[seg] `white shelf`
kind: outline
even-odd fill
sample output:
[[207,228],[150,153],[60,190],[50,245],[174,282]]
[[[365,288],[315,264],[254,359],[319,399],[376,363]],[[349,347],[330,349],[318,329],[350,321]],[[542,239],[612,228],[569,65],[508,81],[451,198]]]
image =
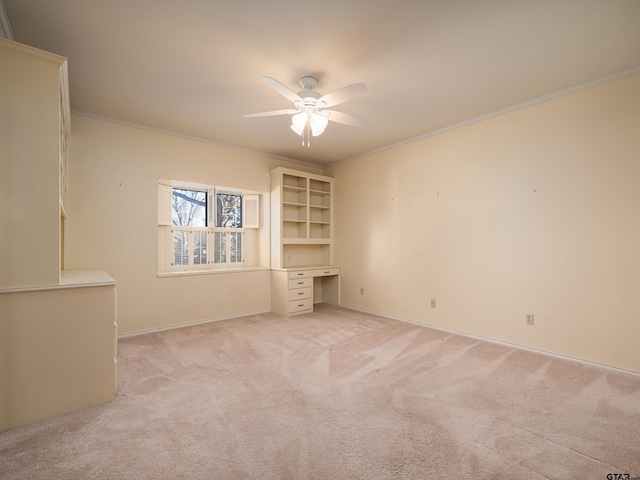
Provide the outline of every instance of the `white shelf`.
[[330,263],[332,258],[332,178],[284,168],[277,168],[271,171],[272,179],[272,212],[271,216],[272,226],[272,268],[294,267],[298,265],[325,265]]

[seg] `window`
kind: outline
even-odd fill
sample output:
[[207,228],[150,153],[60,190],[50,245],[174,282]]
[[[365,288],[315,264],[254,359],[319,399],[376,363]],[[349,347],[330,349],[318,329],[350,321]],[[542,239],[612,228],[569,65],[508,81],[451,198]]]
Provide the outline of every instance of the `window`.
[[[245,240],[245,228],[258,228],[257,216],[259,195],[245,194],[239,191],[219,190],[205,186],[195,187],[187,187],[159,184],[159,226],[170,226],[170,235],[167,247],[171,252],[165,256],[168,262],[166,270],[178,271],[239,268],[244,266]],[[168,202],[171,206],[169,219]]]
[[227,193],[216,193],[216,216],[215,214],[216,227],[233,228],[242,228],[243,223],[242,206],[243,197],[239,194]]
[[207,191],[202,191],[172,188],[172,225],[177,226],[182,226],[207,227],[206,217],[207,205]]

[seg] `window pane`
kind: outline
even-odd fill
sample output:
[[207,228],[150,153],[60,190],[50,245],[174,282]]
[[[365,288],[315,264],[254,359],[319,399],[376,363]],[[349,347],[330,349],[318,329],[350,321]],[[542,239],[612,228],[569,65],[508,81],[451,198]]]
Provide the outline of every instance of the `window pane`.
[[188,260],[189,245],[188,238],[188,231],[179,230],[173,232],[174,242],[174,265],[188,265],[189,261]]
[[230,232],[230,256],[231,254],[230,262],[235,263],[242,262],[242,242],[243,236],[242,232]]
[[196,265],[207,264],[207,231],[193,231],[194,257],[194,264]]
[[207,196],[206,192],[193,190],[179,189],[174,188],[172,199],[172,223],[176,226],[185,226],[206,227],[206,208]]
[[242,228],[242,195],[238,194],[228,194],[218,193],[216,196],[216,227],[233,228]]
[[227,243],[226,241],[227,237],[226,232],[214,232],[214,263],[227,263],[227,249],[226,247]]

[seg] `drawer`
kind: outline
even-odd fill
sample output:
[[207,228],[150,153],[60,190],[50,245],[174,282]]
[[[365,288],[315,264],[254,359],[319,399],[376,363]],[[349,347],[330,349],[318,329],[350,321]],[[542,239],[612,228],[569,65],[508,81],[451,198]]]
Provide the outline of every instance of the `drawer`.
[[304,278],[290,279],[288,282],[288,286],[289,290],[301,288],[311,287],[313,285],[313,281],[312,277],[308,277]]
[[310,270],[306,270],[304,271],[298,271],[288,272],[288,279],[304,278],[311,277],[312,275],[312,271]]
[[311,286],[306,288],[300,288],[289,290],[288,295],[288,300],[291,301],[306,299],[311,298],[312,294],[312,290]]
[[312,311],[313,307],[312,298],[300,300],[294,301],[290,301],[288,305],[288,314],[298,313],[306,311]]
[[339,275],[340,271],[340,269],[336,267],[337,268],[329,268],[317,269],[313,270],[313,277]]

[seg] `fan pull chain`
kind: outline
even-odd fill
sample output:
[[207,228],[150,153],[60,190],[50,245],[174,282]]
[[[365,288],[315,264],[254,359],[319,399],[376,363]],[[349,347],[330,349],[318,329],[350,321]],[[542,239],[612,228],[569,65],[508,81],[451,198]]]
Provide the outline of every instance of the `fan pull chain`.
[[303,130],[302,137],[302,145],[304,148],[305,144],[305,135],[306,137],[306,147],[310,149],[310,139],[311,135],[310,128],[310,122],[308,119]]

